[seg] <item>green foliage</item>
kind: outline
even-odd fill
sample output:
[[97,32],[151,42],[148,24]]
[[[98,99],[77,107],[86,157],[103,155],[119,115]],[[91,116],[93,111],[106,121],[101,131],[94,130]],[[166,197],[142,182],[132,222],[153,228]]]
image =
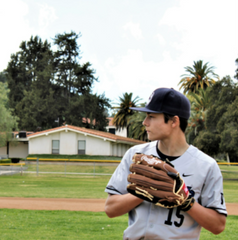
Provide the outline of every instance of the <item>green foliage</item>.
[[7,84],[5,83],[0,82],[0,147],[5,146],[8,140],[9,141],[12,137],[11,132],[16,129],[17,129],[17,118],[12,115],[12,111],[8,106],[8,100],[7,95],[9,91],[7,87]]
[[[29,41],[25,41],[21,43],[19,52],[13,54],[6,70],[6,75],[10,89],[9,96],[10,107],[14,110],[14,114],[19,117],[19,128],[34,131],[38,128],[43,130],[62,125],[66,123],[100,130],[104,130],[107,124],[107,110],[110,106],[109,100],[103,95],[92,95],[91,90],[94,82],[99,80],[94,77],[95,72],[91,67],[90,63],[79,64],[80,54],[79,46],[77,41],[80,36],[72,31],[69,33],[57,34],[54,39],[54,43],[57,49],[53,51],[50,44],[47,41],[43,42],[38,36],[34,37],[32,36]],[[54,120],[59,120],[57,124]],[[90,124],[88,124],[90,118]]]
[[50,49],[50,45],[47,41],[43,42],[38,36],[34,37],[32,36],[28,42],[24,41],[20,44],[20,51],[15,54],[11,54],[11,59],[6,70],[8,84],[10,91],[9,95],[10,107],[14,109],[16,114],[16,106],[24,97],[24,91],[30,91],[32,83],[36,81],[40,81],[38,76],[39,72],[43,72],[47,70],[49,65],[51,64],[52,58],[52,52]]
[[205,128],[196,137],[193,143],[196,146],[207,153],[211,155],[216,155],[220,153],[228,153],[233,159],[238,153],[237,147],[238,141],[238,135],[237,131],[238,127],[238,96],[238,87],[237,83],[234,83],[228,75],[221,80],[220,80],[215,83],[212,87],[208,89],[209,100],[209,104],[206,111],[205,118]]
[[40,88],[38,89],[33,87],[31,91],[24,91],[25,95],[21,102],[17,103],[16,110],[18,112],[19,122],[21,129],[30,130],[36,130],[39,126],[43,129],[51,128],[54,122],[58,115],[58,110],[59,108],[57,103],[54,98],[54,91],[50,88],[44,88],[46,89]]
[[65,111],[65,115],[69,117],[66,117],[67,121],[70,125],[83,126],[81,127],[92,128],[98,130],[104,131],[108,123],[107,116],[107,110],[110,106],[109,101],[104,95],[91,94],[85,93],[85,94],[80,96],[78,95],[73,96],[70,101],[68,105],[68,107]]
[[210,86],[212,86],[215,82],[214,78],[219,79],[219,76],[213,72],[214,67],[209,67],[208,64],[210,63],[205,63],[204,65],[202,60],[200,60],[196,62],[194,61],[193,67],[188,67],[190,66],[185,67],[185,71],[188,73],[181,76],[183,77],[180,81],[178,85],[181,85],[179,89],[183,89],[183,92],[186,93],[193,92],[197,92],[200,88],[205,89]]
[[7,80],[5,72],[0,72],[0,82],[5,83],[7,82]]
[[[145,127],[143,124],[143,122],[146,117],[146,113],[144,112],[137,112],[137,111],[129,118],[128,122],[129,128],[129,137],[140,140],[144,141],[148,141],[147,134]],[[145,105],[145,103],[144,103],[139,106],[144,107]]]
[[216,155],[218,152],[220,141],[221,139],[219,134],[217,134],[204,130],[200,132],[199,133],[199,137],[195,138],[194,142],[193,143],[194,145],[204,152],[212,156]]
[[208,107],[210,102],[209,97],[208,91],[203,89],[200,89],[196,92],[198,93],[190,92],[187,96],[191,103],[191,115],[188,122],[188,126],[186,130],[187,141],[190,143],[193,143],[195,139],[199,132],[205,129],[205,118]]
[[113,119],[113,123],[117,128],[118,129],[127,128],[127,133],[129,136],[129,128],[130,126],[129,121],[130,117],[135,113],[129,108],[132,107],[136,107],[138,102],[140,99],[138,96],[133,99],[133,93],[124,93],[122,97],[119,97],[119,101],[117,104],[117,106],[115,106],[112,108],[117,110],[117,112]]
[[0,164],[9,163],[11,163],[11,159],[0,159]]

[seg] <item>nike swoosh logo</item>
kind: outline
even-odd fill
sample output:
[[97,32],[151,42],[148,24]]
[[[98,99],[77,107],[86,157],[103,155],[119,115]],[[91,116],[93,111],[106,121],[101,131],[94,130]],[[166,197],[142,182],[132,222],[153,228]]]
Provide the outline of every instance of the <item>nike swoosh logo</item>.
[[194,175],[192,174],[182,174],[183,177],[188,177]]

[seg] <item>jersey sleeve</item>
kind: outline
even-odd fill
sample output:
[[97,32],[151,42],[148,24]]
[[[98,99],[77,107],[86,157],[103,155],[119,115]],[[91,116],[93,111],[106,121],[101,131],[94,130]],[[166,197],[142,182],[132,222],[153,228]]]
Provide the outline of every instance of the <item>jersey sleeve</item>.
[[130,172],[129,169],[130,165],[132,162],[132,155],[130,150],[128,150],[125,154],[120,163],[113,174],[106,187],[105,192],[109,193],[110,194],[120,194],[120,195],[128,193],[127,190],[128,180],[127,182],[127,177]]
[[213,164],[212,163],[209,170],[203,187],[201,199],[201,204],[205,207],[213,209],[220,213],[227,215],[227,212],[224,198],[223,193],[223,178],[219,167],[216,162],[215,160]]

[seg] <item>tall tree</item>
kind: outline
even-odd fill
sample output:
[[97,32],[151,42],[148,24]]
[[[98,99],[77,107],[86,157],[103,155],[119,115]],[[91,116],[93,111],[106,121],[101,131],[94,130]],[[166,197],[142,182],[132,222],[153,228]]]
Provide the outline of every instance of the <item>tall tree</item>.
[[[28,91],[31,90],[31,84],[38,80],[38,72],[42,72],[46,68],[48,67],[49,63],[48,61],[52,55],[52,52],[50,48],[50,44],[46,41],[44,42],[37,36],[33,37],[33,35],[28,42],[24,41],[20,44],[20,50],[15,54],[11,54],[11,59],[6,70],[6,75],[8,82],[8,86],[10,90],[9,95],[9,101],[10,107],[15,110],[16,106],[24,97],[24,91]],[[17,114],[16,110],[15,112],[16,116]]]
[[200,60],[196,62],[194,61],[193,67],[188,67],[190,66],[185,67],[185,71],[188,73],[182,75],[183,78],[180,81],[178,85],[180,85],[180,89],[184,89],[183,90],[184,93],[195,92],[199,90],[200,88],[205,89],[210,86],[212,86],[215,82],[214,78],[215,79],[219,79],[219,76],[213,71],[214,67],[212,66],[208,66],[209,63],[205,63],[204,65],[202,60]]
[[210,103],[209,95],[208,90],[200,89],[199,90],[196,94],[192,92],[186,96],[190,99],[191,107],[191,115],[188,122],[188,126],[186,130],[187,141],[190,143],[193,143],[193,141],[200,131],[204,129],[205,127],[205,119],[206,113]]
[[[39,37],[33,37],[27,42],[22,42],[20,46],[20,51],[12,55],[6,71],[10,90],[10,105],[14,110],[15,115],[20,117],[19,122],[19,128],[30,130],[34,130],[40,126],[42,130],[60,125],[66,122],[82,127],[82,118],[92,118],[97,124],[86,126],[102,130],[106,125],[105,111],[110,105],[109,100],[103,96],[98,96],[91,94],[93,83],[99,80],[93,76],[95,72],[92,68],[89,62],[79,65],[80,53],[79,46],[76,41],[80,35],[72,33],[57,34],[54,40],[54,44],[58,47],[54,53],[47,41],[43,42]],[[57,125],[54,120],[58,121]]]
[[118,105],[112,108],[117,110],[117,112],[113,119],[113,123],[116,127],[118,129],[127,128],[127,135],[129,135],[129,126],[130,126],[129,122],[129,118],[133,115],[133,111],[129,108],[132,107],[136,107],[138,102],[139,101],[141,100],[138,96],[133,99],[133,93],[124,93],[122,97],[119,97],[119,103],[117,103]]
[[12,112],[10,108],[9,110],[8,103],[8,99],[7,95],[9,91],[8,87],[7,89],[7,84],[5,83],[0,82],[0,134],[0,147],[5,146],[6,142],[10,140],[11,138],[11,132],[15,130],[17,130],[17,118],[12,115]]
[[71,99],[70,104],[69,102],[69,107],[66,111],[66,123],[67,123],[78,126],[82,126],[88,128],[92,128],[98,130],[105,131],[105,127],[106,127],[108,123],[107,116],[107,109],[110,108],[110,101],[104,95],[90,94],[86,94],[82,95],[74,95]]
[[17,104],[16,109],[18,113],[19,119],[19,125],[22,129],[34,131],[38,128],[41,128],[42,130],[50,128],[56,126],[55,121],[58,117],[58,110],[59,106],[54,96],[54,91],[50,88],[37,88],[37,85],[33,83],[32,90],[24,92],[25,95],[23,99]]
[[[144,112],[134,112],[134,114],[129,118],[128,125],[130,126],[129,129],[129,137],[132,138],[144,141],[148,141],[148,139],[146,129],[144,125],[143,126],[143,122],[146,117],[146,113]],[[139,106],[144,107],[147,104],[143,103]]]
[[44,42],[37,36],[35,37],[31,37],[29,41],[22,42],[20,46],[20,51],[12,55],[11,60],[8,65],[7,72],[8,81],[10,89],[10,95],[9,93],[11,107],[15,109],[15,115],[19,117],[19,128],[33,131],[38,127],[45,129],[52,126],[53,118],[57,116],[57,103],[53,88],[54,71],[53,66],[53,55],[50,44],[46,41]]
[[98,80],[94,76],[95,71],[89,67],[92,65],[88,62],[81,66],[79,63],[80,56],[79,45],[77,44],[77,40],[81,35],[71,31],[71,33],[67,33],[61,34],[56,35],[54,39],[54,43],[57,47],[57,50],[54,55],[55,59],[56,79],[58,85],[64,89],[64,95],[69,102],[70,98],[73,94],[83,94],[90,91],[93,83]]
[[214,155],[220,153],[225,153],[229,155],[232,159],[236,158],[238,153],[237,149],[238,139],[237,135],[238,123],[238,97],[238,87],[237,83],[234,83],[228,75],[221,80],[222,81],[217,81],[209,90],[210,104],[206,114],[206,120],[205,124],[206,128],[198,134],[194,141],[194,145],[198,147],[202,150],[209,154]]

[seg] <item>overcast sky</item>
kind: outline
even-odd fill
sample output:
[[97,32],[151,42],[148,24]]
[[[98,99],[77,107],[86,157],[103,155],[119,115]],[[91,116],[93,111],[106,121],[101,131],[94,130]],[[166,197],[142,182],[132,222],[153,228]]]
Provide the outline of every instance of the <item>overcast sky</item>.
[[133,97],[140,96],[143,101],[147,100],[153,90],[159,87],[171,87],[179,91],[178,83],[184,73],[184,67],[193,65],[193,61],[202,60],[215,67],[215,71],[221,78],[227,75],[234,76],[236,67],[235,61],[238,57],[238,0],[151,0],[147,1],[143,0],[42,0],[8,0],[1,2],[0,13],[0,25],[1,29],[0,46],[0,72],[5,69],[10,59],[10,54],[18,52],[21,41],[28,41],[32,35],[37,35],[43,40],[52,41],[56,34],[73,31],[82,35],[78,41],[81,51],[81,58],[80,63],[90,62],[99,80],[94,86],[93,92],[99,94],[105,93],[105,96],[116,103],[119,96],[126,92],[133,92]]

